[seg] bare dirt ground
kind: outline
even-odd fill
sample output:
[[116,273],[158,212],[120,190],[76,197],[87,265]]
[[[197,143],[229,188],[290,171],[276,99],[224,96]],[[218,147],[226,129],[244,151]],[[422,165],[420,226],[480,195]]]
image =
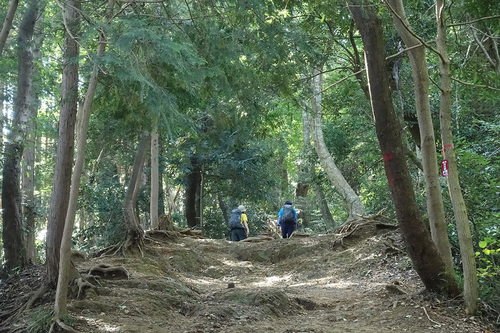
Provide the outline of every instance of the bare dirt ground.
[[[332,234],[284,239],[232,243],[227,241],[187,237],[158,237],[149,241],[141,253],[127,256],[110,256],[91,259],[77,263],[78,271],[85,273],[98,267],[119,267],[126,270],[128,279],[110,273],[94,282],[96,289],[87,289],[85,299],[70,299],[69,304],[70,313],[74,320],[72,325],[78,332],[161,332],[192,333],[225,332],[229,333],[262,332],[292,333],[305,332],[323,333],[330,332],[431,332],[435,333],[462,332],[500,332],[486,317],[471,317],[466,315],[460,300],[450,300],[425,292],[404,251],[404,246],[397,230],[378,230],[374,227],[366,227],[339,242],[338,235]],[[7,288],[3,287],[0,298],[5,298]],[[31,319],[26,315],[24,324]]]

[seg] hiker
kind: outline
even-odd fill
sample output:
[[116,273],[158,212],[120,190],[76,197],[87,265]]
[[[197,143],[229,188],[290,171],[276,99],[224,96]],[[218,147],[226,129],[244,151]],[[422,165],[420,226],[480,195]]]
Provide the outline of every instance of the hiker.
[[229,219],[229,226],[231,230],[231,241],[238,241],[243,240],[247,238],[249,234],[248,221],[246,213],[245,215],[246,208],[241,204],[237,209],[232,210],[231,215]]
[[278,230],[281,227],[282,238],[289,238],[295,230],[297,225],[297,213],[293,206],[291,201],[286,201],[284,205],[279,212],[278,217],[278,222],[277,226]]

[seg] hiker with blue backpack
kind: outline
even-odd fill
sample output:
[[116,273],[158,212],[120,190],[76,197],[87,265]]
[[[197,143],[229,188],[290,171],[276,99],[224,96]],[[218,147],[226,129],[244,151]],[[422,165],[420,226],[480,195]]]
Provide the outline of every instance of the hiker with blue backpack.
[[297,213],[293,206],[291,201],[286,201],[284,205],[279,212],[278,217],[278,221],[277,226],[278,230],[281,227],[282,238],[289,238],[295,230],[297,226]]
[[246,208],[241,204],[237,209],[233,209],[230,216],[229,221],[229,226],[231,230],[231,241],[238,241],[243,240],[247,238],[249,234],[248,221],[247,215],[245,214]]

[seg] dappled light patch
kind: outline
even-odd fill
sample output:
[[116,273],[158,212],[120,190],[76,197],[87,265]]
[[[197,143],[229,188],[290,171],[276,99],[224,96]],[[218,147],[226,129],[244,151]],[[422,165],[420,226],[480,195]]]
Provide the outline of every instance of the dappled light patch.
[[259,287],[265,287],[282,285],[284,283],[288,282],[292,280],[292,276],[290,275],[286,275],[282,276],[272,276],[264,277],[263,280],[252,283],[252,285]]
[[109,322],[105,322],[104,320],[90,317],[82,316],[77,316],[77,319],[82,322],[87,326],[93,328],[93,332],[118,332],[121,330],[119,325],[114,324]]

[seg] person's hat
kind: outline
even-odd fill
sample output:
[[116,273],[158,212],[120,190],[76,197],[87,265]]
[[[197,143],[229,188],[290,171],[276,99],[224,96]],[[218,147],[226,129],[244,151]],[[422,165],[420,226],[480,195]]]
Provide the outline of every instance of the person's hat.
[[292,202],[291,201],[287,201],[286,200],[285,205],[292,205]]
[[243,205],[239,205],[241,206],[238,206],[238,208],[241,212],[245,212],[246,210],[244,206]]

